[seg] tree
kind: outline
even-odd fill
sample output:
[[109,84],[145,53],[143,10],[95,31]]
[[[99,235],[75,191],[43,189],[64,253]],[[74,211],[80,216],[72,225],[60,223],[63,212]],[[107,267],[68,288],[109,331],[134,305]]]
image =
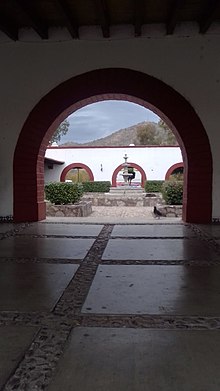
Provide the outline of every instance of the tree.
[[148,123],[139,125],[137,129],[137,141],[136,139],[137,144],[144,145],[178,145],[178,143],[175,136],[172,131],[165,122],[161,119],[158,123],[159,124],[152,123]]
[[160,119],[158,123],[159,126],[165,130],[170,130],[170,129],[166,123],[161,119]]
[[89,176],[85,169],[83,169],[79,167],[80,168],[72,169],[67,173],[65,180],[66,179],[71,180],[73,182],[84,182],[89,181]]
[[149,123],[145,125],[137,128],[137,140],[140,145],[158,145],[160,144],[162,140],[161,141],[160,135],[157,134],[157,130],[155,124],[151,123]]
[[59,126],[52,137],[49,144],[51,145],[51,144],[55,142],[59,142],[62,136],[66,134],[68,132],[70,124],[68,120],[66,118]]
[[158,124],[164,131],[164,137],[163,144],[168,145],[178,145],[178,143],[175,136],[172,131],[165,122],[161,119],[160,120],[158,123]]

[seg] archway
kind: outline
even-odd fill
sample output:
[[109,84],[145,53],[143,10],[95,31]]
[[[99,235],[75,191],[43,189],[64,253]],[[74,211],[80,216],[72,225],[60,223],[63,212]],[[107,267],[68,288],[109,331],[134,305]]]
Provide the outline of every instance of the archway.
[[60,179],[61,182],[64,182],[65,180],[66,174],[72,169],[77,168],[81,168],[85,170],[88,174],[89,178],[90,181],[94,181],[94,176],[90,168],[86,165],[82,163],[73,163],[65,167],[61,174]]
[[29,115],[21,131],[14,154],[14,221],[37,221],[45,218],[44,185],[44,171],[43,166],[44,156],[49,140],[61,121],[74,111],[88,104],[107,99],[126,100],[142,105],[152,110],[165,120],[176,135],[182,151],[185,172],[183,206],[183,220],[187,222],[200,223],[207,223],[211,221],[212,213],[212,157],[208,138],[205,130],[194,109],[184,97],[160,80],[148,75],[134,70],[117,68],[95,70],[72,78],[60,84],[42,98]]
[[[144,184],[146,180],[147,180],[145,171],[143,170],[141,166],[140,166],[135,163],[128,162],[130,168],[131,167],[132,167],[138,170],[141,174],[141,186],[144,187]],[[116,185],[117,174],[123,169],[123,164],[120,164],[114,171],[112,177],[112,186],[115,187],[116,187],[117,183]]]
[[183,168],[184,167],[183,163],[179,162],[181,163],[177,163],[171,166],[168,170],[165,176],[165,180],[169,180],[170,177],[174,171],[175,170],[179,168]]

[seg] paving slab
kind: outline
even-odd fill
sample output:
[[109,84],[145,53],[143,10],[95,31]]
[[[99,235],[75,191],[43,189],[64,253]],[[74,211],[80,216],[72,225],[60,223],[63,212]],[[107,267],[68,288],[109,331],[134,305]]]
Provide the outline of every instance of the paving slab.
[[68,224],[62,223],[64,224],[54,223],[49,224],[41,223],[35,223],[25,229],[24,233],[27,234],[46,235],[77,236],[98,236],[101,231],[103,227],[103,225],[97,225],[75,224]]
[[115,266],[109,265],[100,265],[94,279],[82,309],[82,313],[121,314],[163,314],[178,315],[219,316],[220,312],[220,267],[199,267],[168,265],[169,266],[153,265],[119,265]]
[[217,238],[220,238],[220,225],[213,224],[213,225],[211,224],[209,225],[198,225],[198,228],[205,232],[206,233]]
[[14,371],[19,363],[23,357],[26,350],[31,343],[38,329],[33,327],[17,326],[1,326],[0,329],[0,387],[1,389],[9,377]]
[[18,225],[11,223],[0,223],[0,233],[4,233],[14,229],[18,228]]
[[152,214],[152,207],[150,213],[146,214],[142,207],[138,209],[142,209],[140,214],[138,216],[135,212],[137,207],[134,207],[135,211],[130,211],[131,207],[124,207],[122,212],[120,207],[98,207],[92,206],[93,209],[97,208],[98,212],[93,210],[92,214],[86,217],[48,217],[42,221],[43,223],[52,222],[69,222],[79,224],[77,223],[100,224],[147,224],[151,223],[156,224],[182,224],[182,219],[177,217],[171,218],[167,218],[155,219]]
[[122,225],[116,225],[113,229],[111,236],[114,237],[155,237],[195,237],[195,233],[189,227],[182,225],[164,225],[166,224],[158,225],[149,224],[147,225],[130,225],[126,226]]
[[209,260],[213,259],[218,260],[219,256],[214,251],[210,249],[206,243],[198,239],[137,239],[116,239],[118,238],[109,240],[102,257],[103,260],[177,260],[184,261],[195,260]]
[[8,262],[0,263],[0,311],[20,311],[24,312],[31,311],[44,311],[52,309],[73,277],[79,265],[61,264],[41,264],[37,263],[31,264],[20,264],[22,263],[13,264]]
[[219,363],[220,359],[220,331],[196,331],[150,330],[120,329],[81,328],[74,329],[63,356],[60,361],[54,377],[47,391],[58,391],[62,390],[69,391],[75,390],[80,391],[89,391],[93,390],[100,391],[175,391],[219,391],[220,385]]
[[82,259],[84,258],[94,242],[95,239],[84,239],[80,238],[76,239],[66,238],[35,238],[28,236],[20,236],[18,237],[12,237],[4,239],[0,243],[0,257],[6,257],[29,258],[55,258],[78,259]]

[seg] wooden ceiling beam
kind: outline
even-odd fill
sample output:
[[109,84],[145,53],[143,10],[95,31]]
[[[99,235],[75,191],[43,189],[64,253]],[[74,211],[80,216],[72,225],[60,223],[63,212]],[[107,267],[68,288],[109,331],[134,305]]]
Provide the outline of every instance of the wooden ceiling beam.
[[23,13],[25,13],[26,16],[29,20],[31,26],[35,31],[41,38],[42,39],[48,39],[48,28],[38,17],[33,9],[31,5],[32,2],[30,1],[27,2],[26,0],[15,0],[16,2],[19,6]]
[[98,18],[99,18],[103,36],[105,38],[109,38],[110,36],[110,26],[108,9],[107,7],[106,0],[95,0],[96,7],[98,14]]
[[199,22],[199,26],[200,28],[199,32],[202,34],[206,33],[209,28],[214,20],[215,19],[215,15],[217,8],[220,4],[220,1],[218,0],[208,0],[207,2],[205,12],[204,10],[203,16]]
[[76,20],[72,14],[65,0],[56,0],[56,2],[57,6],[65,21],[65,25],[66,27],[73,39],[78,39],[79,37],[79,33],[78,24]]
[[18,39],[18,28],[14,26],[14,24],[6,18],[3,19],[2,15],[1,14],[0,21],[0,30],[5,33],[8,37],[14,41],[17,41]]
[[168,19],[166,27],[166,31],[167,35],[172,35],[174,32],[176,25],[178,21],[178,19],[179,11],[181,7],[185,2],[185,0],[175,0],[173,3],[170,13],[168,17]]
[[142,28],[144,16],[144,0],[138,0],[140,1],[134,0],[134,31],[135,37],[141,36],[142,32]]

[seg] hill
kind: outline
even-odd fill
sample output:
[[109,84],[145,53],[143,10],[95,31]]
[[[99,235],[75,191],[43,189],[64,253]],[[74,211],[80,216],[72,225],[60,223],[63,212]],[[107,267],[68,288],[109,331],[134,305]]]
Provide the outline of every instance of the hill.
[[[176,139],[168,134],[168,131],[154,122],[149,122],[145,121],[127,128],[118,130],[107,136],[93,141],[81,144],[73,142],[69,142],[59,145],[62,146],[89,146],[93,147],[98,146],[129,146],[130,144],[141,145],[178,145]],[[151,135],[145,143],[141,142],[138,136],[138,131],[139,133],[143,130],[150,125],[153,130],[153,137],[151,133]]]

